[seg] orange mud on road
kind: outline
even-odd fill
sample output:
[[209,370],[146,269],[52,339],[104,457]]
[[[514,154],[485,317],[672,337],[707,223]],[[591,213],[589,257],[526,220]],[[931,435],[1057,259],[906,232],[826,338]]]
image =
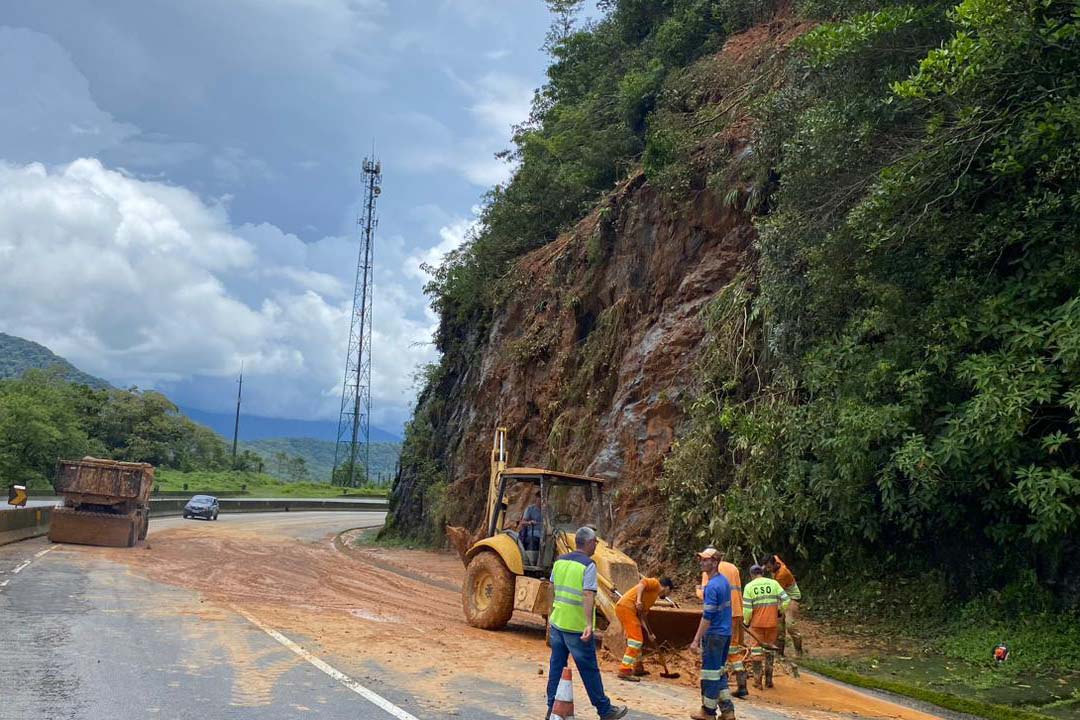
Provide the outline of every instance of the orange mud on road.
[[[517,614],[506,631],[490,632],[473,629],[464,623],[459,589],[464,569],[451,553],[351,546],[349,533],[335,542],[335,533],[301,539],[282,532],[280,519],[237,523],[189,523],[153,531],[147,549],[79,548],[83,552],[126,565],[133,572],[152,580],[200,592],[207,613],[229,612],[236,606],[343,667],[361,680],[373,673],[408,690],[422,707],[445,716],[457,715],[461,705],[484,706],[492,711],[542,717],[547,660],[541,619]],[[736,706],[741,717],[784,716],[806,718],[849,716],[927,720],[933,716],[878,699],[803,673],[799,680],[780,673],[775,690],[754,694]],[[612,700],[663,718],[683,718],[699,704],[693,659],[685,655],[668,660],[683,676],[678,680],[660,680],[658,663],[651,663],[653,674],[640,684],[622,683],[605,671],[605,688]],[[593,715],[584,691],[575,673],[575,693],[580,717]],[[607,656],[604,670],[613,671],[617,663]],[[481,683],[462,682],[463,676]]]

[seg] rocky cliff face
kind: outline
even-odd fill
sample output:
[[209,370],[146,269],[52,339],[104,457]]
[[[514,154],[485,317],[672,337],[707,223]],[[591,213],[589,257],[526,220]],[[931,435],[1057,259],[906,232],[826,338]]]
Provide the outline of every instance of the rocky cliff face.
[[[741,187],[737,171],[720,183],[726,162],[733,166],[751,153],[752,123],[735,116],[723,131],[704,138],[698,154],[703,167],[687,169],[697,177],[686,194],[660,193],[640,170],[617,186],[575,227],[553,242],[520,258],[506,280],[505,298],[483,329],[461,339],[420,395],[414,422],[424,425],[413,448],[407,446],[392,498],[392,525],[404,533],[440,536],[444,522],[478,529],[482,523],[492,432],[497,425],[509,428],[511,464],[546,467],[607,478],[615,494],[616,521],[613,540],[646,564],[659,560],[666,539],[667,509],[657,484],[663,461],[675,440],[687,406],[695,398],[694,371],[706,333],[701,312],[735,277],[754,263],[755,231],[745,207],[748,187]],[[731,38],[721,53],[700,68],[693,103],[706,114],[727,113],[750,81],[769,83],[768,62],[809,26],[780,20]]]
[[[701,310],[745,265],[755,235],[746,215],[725,205],[719,195],[706,191],[680,203],[662,198],[639,173],[626,181],[570,233],[522,258],[515,266],[512,291],[484,337],[472,338],[474,352],[420,398],[420,404],[440,404],[433,427],[450,480],[446,501],[456,522],[476,528],[481,523],[492,431],[498,425],[509,427],[511,464],[539,466],[606,477],[617,494],[617,542],[631,549],[661,540],[663,532],[644,534],[644,526],[663,527],[665,513],[656,482],[662,460],[675,438],[703,333]],[[416,526],[424,514],[424,499],[407,476],[397,483],[395,522],[401,527]],[[731,139],[732,151],[746,144],[744,139]]]

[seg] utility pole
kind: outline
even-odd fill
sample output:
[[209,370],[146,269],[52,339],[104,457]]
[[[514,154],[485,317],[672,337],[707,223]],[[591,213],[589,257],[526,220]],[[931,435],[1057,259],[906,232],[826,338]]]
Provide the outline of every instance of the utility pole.
[[243,371],[243,361],[242,361],[238,383],[238,390],[234,430],[234,434],[232,446],[232,456],[234,468],[237,455],[238,434],[242,395]]
[[365,159],[362,166],[364,189],[362,216],[358,220],[361,230],[361,240],[358,259],[351,322],[334,465],[331,480],[337,475],[338,469],[348,463],[348,477],[338,479],[345,486],[356,487],[357,469],[362,444],[365,477],[369,477],[370,461],[371,365],[373,273],[373,254],[374,234],[377,227],[376,202],[381,193],[381,163],[373,157]]

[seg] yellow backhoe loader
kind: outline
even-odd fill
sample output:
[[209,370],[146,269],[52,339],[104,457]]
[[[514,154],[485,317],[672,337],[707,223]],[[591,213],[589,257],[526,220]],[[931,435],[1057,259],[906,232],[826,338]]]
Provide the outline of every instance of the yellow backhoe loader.
[[[474,627],[493,630],[504,628],[515,610],[548,617],[552,606],[552,590],[549,578],[555,559],[575,548],[574,532],[583,525],[593,526],[601,538],[593,558],[597,566],[599,587],[597,602],[605,646],[621,653],[624,634],[615,612],[617,599],[642,579],[635,562],[603,539],[614,514],[604,493],[604,479],[537,468],[506,466],[506,428],[497,428],[493,442],[485,528],[477,541],[463,528],[449,527],[448,534],[459,550],[467,569],[462,592],[463,609],[467,622]],[[670,647],[686,646],[691,641],[701,615],[700,609],[683,609],[672,607],[654,607],[647,620],[658,644]],[[534,501],[539,490],[542,521],[524,544],[518,530],[525,508]]]

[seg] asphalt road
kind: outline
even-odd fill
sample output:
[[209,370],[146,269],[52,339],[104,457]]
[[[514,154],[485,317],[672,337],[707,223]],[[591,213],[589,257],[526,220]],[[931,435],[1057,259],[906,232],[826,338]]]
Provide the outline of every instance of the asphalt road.
[[[395,716],[358,691],[355,679],[334,676],[335,667],[317,667],[282,642],[304,643],[304,638],[275,638],[239,612],[205,616],[198,593],[152,582],[128,572],[124,565],[39,539],[0,547],[0,614],[4,627],[0,634],[0,674],[5,686],[0,696],[0,718],[7,720],[191,718],[283,718],[296,716],[348,720],[384,720]],[[276,515],[274,523],[299,541],[318,541],[334,529],[381,524],[383,513],[295,513],[286,519]],[[378,686],[365,679],[363,688],[404,709],[413,701],[406,690]],[[222,516],[216,523],[266,523],[266,516]],[[155,531],[186,521],[170,517],[152,522],[150,542]]]
[[[438,699],[404,675],[389,672],[361,652],[345,657],[326,653],[317,641],[294,630],[280,631],[260,619],[259,605],[213,602],[185,586],[156,582],[131,569],[122,553],[147,552],[142,549],[89,548],[52,544],[41,538],[0,546],[0,720],[96,720],[228,718],[265,720],[298,717],[337,720],[431,720],[452,716],[483,720],[516,720],[541,688],[511,687],[497,679],[461,672],[453,680],[462,695],[484,698],[484,703],[459,703],[441,712]],[[268,535],[307,547],[311,553],[335,553],[327,539],[342,529],[381,525],[384,513],[312,513],[224,515],[215,523],[168,518],[151,520],[149,543],[164,529],[183,527],[191,542],[228,530],[249,534],[252,542]],[[740,720],[786,720],[800,716],[760,708],[740,712]],[[692,692],[670,696],[674,708],[692,706]],[[586,701],[577,707],[580,718],[594,716]],[[632,711],[635,720],[659,720],[656,716]],[[409,658],[422,666],[425,657]]]

